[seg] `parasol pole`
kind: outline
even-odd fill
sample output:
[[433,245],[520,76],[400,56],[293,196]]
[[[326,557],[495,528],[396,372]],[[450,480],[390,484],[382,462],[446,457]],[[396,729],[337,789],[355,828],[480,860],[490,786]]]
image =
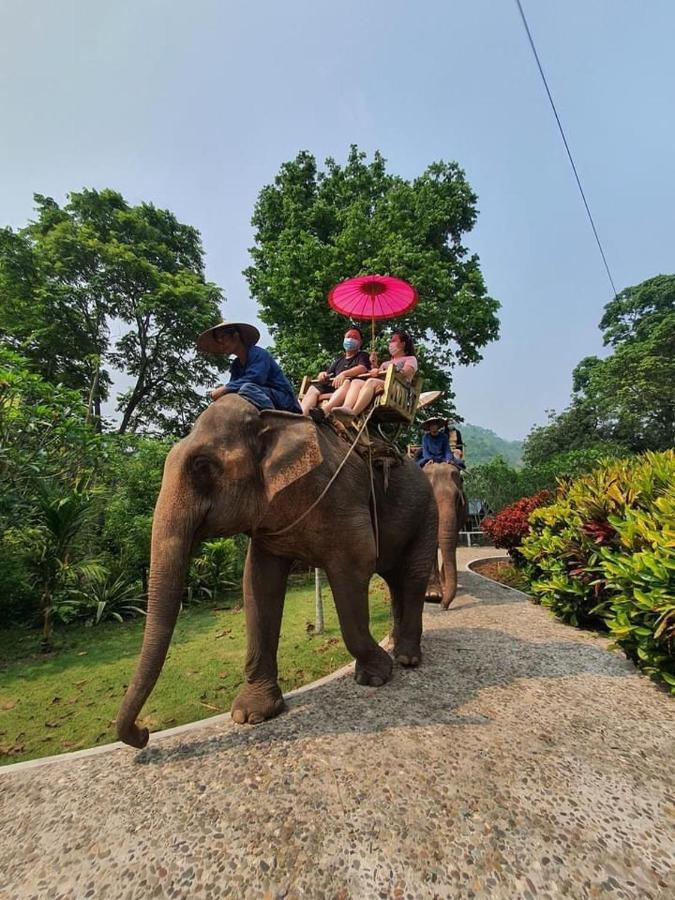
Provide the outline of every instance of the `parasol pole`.
[[375,352],[375,314],[374,310],[375,304],[375,299],[373,296],[371,299],[372,312],[371,319],[371,352]]

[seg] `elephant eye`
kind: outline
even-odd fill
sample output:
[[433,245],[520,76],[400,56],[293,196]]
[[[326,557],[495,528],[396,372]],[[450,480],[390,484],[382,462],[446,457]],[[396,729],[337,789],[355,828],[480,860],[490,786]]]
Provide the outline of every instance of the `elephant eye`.
[[190,468],[193,480],[198,489],[203,490],[211,488],[214,478],[218,472],[219,466],[211,457],[201,454],[192,457],[190,461]]

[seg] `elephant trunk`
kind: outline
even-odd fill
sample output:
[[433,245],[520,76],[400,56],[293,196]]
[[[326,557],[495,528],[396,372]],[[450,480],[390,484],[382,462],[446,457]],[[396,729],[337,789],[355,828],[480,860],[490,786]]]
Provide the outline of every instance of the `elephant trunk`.
[[182,533],[175,528],[168,529],[161,525],[153,525],[150,574],[148,594],[148,607],[141,654],[133,677],[127,689],[117,717],[117,733],[120,740],[139,749],[147,744],[149,736],[148,729],[139,727],[136,723],[137,717],[156,683],[164,663],[180,607],[190,555],[191,538],[186,531]]
[[442,583],[443,603],[448,605],[454,599],[457,589],[457,570],[456,559],[457,537],[457,527],[455,523],[451,525],[441,525],[439,529],[438,541],[443,563],[441,583]]

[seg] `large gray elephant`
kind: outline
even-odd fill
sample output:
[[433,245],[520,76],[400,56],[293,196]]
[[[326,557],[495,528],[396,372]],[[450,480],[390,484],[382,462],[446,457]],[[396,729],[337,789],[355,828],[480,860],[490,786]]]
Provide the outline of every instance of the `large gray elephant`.
[[432,486],[438,509],[438,548],[426,592],[427,600],[440,602],[442,608],[447,609],[455,597],[457,589],[457,574],[456,555],[458,534],[466,518],[467,506],[462,486],[462,479],[458,468],[452,464],[429,462],[423,468]]
[[155,684],[164,662],[178,613],[191,554],[205,538],[246,533],[251,537],[244,571],[244,601],[248,642],[244,685],[232,704],[232,718],[238,723],[258,723],[279,713],[285,704],[277,681],[277,650],[289,567],[295,558],[326,570],[346,647],[356,660],[355,677],[359,684],[380,686],[390,678],[393,660],[375,641],[369,631],[368,586],[375,571],[387,581],[392,603],[394,656],[403,667],[419,665],[424,595],[436,547],[437,509],[428,479],[410,459],[390,470],[386,492],[381,471],[374,469],[380,549],[377,555],[371,503],[369,465],[354,451],[325,495],[305,519],[297,520],[323,492],[347,452],[348,444],[327,425],[317,425],[308,417],[274,411],[260,412],[245,400],[232,393],[213,403],[199,418],[190,434],[168,453],[153,521],[147,619],[140,658],[117,717],[119,739],[139,749],[147,743],[149,732],[135,721]]

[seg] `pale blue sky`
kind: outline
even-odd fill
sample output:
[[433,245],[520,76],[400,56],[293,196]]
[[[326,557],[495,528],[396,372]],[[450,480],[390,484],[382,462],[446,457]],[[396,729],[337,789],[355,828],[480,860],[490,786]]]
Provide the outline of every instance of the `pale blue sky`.
[[[429,0],[423,3],[375,0],[256,2],[136,0],[0,0],[0,224],[21,225],[31,216],[33,191],[64,200],[66,192],[86,186],[118,188],[130,202],[151,201],[201,229],[208,277],[225,289],[227,317],[256,318],[243,275],[252,238],[250,216],[258,192],[299,149],[344,160],[349,143],[384,153],[393,172],[412,178],[434,159],[458,160],[479,197],[480,221],[466,243],[480,256],[489,292],[502,302],[502,340],[487,347],[480,365],[456,370],[457,406],[466,419],[510,438],[523,437],[533,423],[545,421],[545,409],[566,405],[573,367],[583,356],[602,350],[597,323],[611,292],[513,0]],[[675,5],[671,0],[522,0],[619,289],[659,273],[675,271],[673,256],[675,121],[673,114]]]

